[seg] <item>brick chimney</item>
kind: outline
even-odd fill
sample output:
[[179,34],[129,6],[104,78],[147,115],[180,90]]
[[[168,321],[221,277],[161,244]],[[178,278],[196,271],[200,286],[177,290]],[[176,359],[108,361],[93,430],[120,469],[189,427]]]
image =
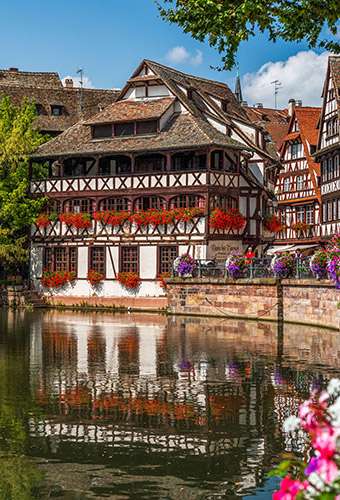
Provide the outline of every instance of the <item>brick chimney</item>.
[[73,79],[71,78],[66,78],[65,81],[65,87],[68,88],[73,88],[74,82],[73,84]]

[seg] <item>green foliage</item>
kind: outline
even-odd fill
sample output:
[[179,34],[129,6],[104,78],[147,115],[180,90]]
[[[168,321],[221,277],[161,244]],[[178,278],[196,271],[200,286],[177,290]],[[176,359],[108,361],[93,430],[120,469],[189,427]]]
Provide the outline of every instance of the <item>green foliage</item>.
[[223,69],[231,69],[235,63],[236,54],[240,43],[246,41],[258,32],[267,32],[271,41],[282,39],[289,42],[297,42],[305,40],[311,48],[316,47],[322,48],[336,53],[340,53],[340,43],[331,37],[337,33],[337,23],[340,16],[340,3],[336,0],[298,0],[294,1],[280,0],[273,1],[249,0],[156,0],[162,17],[169,22],[178,24],[185,32],[189,33],[196,39],[200,41],[206,40],[222,54]]
[[[7,96],[0,101],[0,236],[0,265],[7,270],[16,270],[18,266],[24,264],[28,259],[27,242],[28,228],[33,222],[45,203],[45,199],[32,199],[29,195],[29,155],[46,139],[32,126],[36,113],[34,104],[24,101],[20,107],[15,107]],[[40,172],[33,173],[42,174],[40,167]]]
[[40,485],[43,477],[40,471],[24,457],[13,455],[0,456],[0,468],[1,472],[0,477],[0,500],[30,500],[37,497],[35,493]]

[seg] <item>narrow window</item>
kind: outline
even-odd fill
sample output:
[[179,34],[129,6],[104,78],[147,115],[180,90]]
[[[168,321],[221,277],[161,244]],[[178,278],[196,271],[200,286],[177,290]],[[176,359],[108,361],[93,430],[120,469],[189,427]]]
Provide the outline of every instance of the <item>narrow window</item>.
[[306,223],[309,224],[313,224],[314,220],[314,216],[313,207],[310,205],[309,204],[306,208]]
[[118,123],[114,125],[114,132],[115,136],[130,136],[134,135],[134,132],[135,126],[134,122],[127,122],[123,123]]
[[102,124],[100,125],[94,125],[92,128],[92,137],[95,138],[108,138],[112,137],[112,125],[110,124]]
[[125,246],[121,247],[120,264],[120,272],[131,272],[138,273],[138,247],[136,246],[128,246],[124,247]]
[[288,177],[284,179],[284,192],[289,192],[291,187],[290,178]]
[[54,257],[55,263],[55,271],[68,271],[67,252],[67,248],[65,247],[58,247],[54,249],[55,251]]
[[166,273],[172,273],[174,260],[177,258],[178,254],[178,248],[177,246],[173,246],[167,245],[169,246],[160,246],[159,249],[159,268],[158,270],[159,274]]
[[296,181],[296,190],[298,190],[298,191],[303,189],[304,187],[304,183],[303,176],[297,176]]
[[89,265],[90,269],[102,274],[105,275],[105,247],[103,246],[98,246],[96,247],[90,247],[90,260]]
[[61,116],[63,113],[63,106],[61,105],[51,105],[51,112],[52,116]]
[[150,120],[148,121],[141,121],[136,123],[136,134],[141,135],[152,134],[157,132],[157,121],[155,120]]

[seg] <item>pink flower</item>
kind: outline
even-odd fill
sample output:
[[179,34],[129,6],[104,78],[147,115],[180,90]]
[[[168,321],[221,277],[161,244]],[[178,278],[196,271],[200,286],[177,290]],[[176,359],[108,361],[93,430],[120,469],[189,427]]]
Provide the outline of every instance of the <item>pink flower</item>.
[[280,490],[273,493],[273,500],[294,500],[299,492],[303,491],[307,486],[308,482],[302,482],[298,480],[293,480],[290,476],[286,476],[281,482],[280,486]]
[[300,406],[299,411],[299,416],[301,420],[301,425],[303,429],[309,432],[314,431],[319,426],[321,422],[325,420],[325,410],[327,407],[327,403],[322,397],[319,401],[311,400],[313,399],[307,400]]
[[327,484],[331,484],[339,475],[339,471],[336,463],[332,460],[324,459],[326,458],[314,458],[313,468],[315,473]]
[[319,454],[321,458],[329,459],[333,457],[336,451],[336,447],[337,439],[339,435],[339,430],[328,426],[325,427],[320,427],[315,430],[313,435],[312,444],[315,449]]

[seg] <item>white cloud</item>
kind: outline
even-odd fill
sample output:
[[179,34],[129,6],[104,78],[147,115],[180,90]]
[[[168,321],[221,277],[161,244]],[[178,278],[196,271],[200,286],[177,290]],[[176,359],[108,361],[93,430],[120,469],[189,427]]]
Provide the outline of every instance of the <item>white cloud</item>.
[[274,107],[274,86],[270,83],[278,79],[282,85],[278,94],[278,107],[282,108],[286,107],[290,98],[298,99],[302,100],[303,105],[310,106],[321,106],[321,94],[327,65],[328,53],[318,54],[312,51],[301,51],[284,61],[270,62],[266,63],[255,73],[246,73],[243,78],[243,91],[244,99],[248,101],[248,104],[252,105],[258,102],[262,102],[264,106],[270,107]]
[[[63,85],[65,85],[65,80],[68,79],[72,79],[73,81],[73,86],[76,87],[80,87],[80,77],[78,76],[65,76],[62,80]],[[92,82],[87,76],[83,76],[83,87],[86,88],[93,88],[93,86]]]
[[169,50],[166,56],[166,58],[170,63],[175,64],[182,64],[187,63],[196,66],[202,64],[203,60],[203,55],[200,50],[196,50],[195,54],[190,53],[185,47],[181,46],[176,46]]

